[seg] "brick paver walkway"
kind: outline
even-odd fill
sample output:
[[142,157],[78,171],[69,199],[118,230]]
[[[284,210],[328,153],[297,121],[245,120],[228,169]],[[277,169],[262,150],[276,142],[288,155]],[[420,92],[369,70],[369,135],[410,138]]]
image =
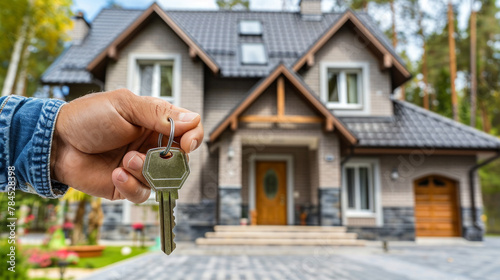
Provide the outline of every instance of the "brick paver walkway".
[[385,253],[378,247],[369,246],[365,248],[311,247],[301,248],[279,247],[259,249],[239,247],[181,249],[170,256],[166,256],[161,253],[148,254],[101,270],[85,278],[106,280],[119,279],[215,279],[254,279],[258,280],[291,279],[368,279],[372,280],[411,279],[439,280],[454,279],[458,280],[465,279],[500,279],[500,238],[489,238],[481,246],[460,245],[436,246],[392,245],[389,253]]

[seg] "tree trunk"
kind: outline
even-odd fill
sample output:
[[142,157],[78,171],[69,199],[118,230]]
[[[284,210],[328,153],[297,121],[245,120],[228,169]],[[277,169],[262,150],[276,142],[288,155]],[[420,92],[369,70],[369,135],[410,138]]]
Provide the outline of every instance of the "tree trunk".
[[[477,104],[476,106],[477,100],[477,79],[476,74],[477,76],[476,53],[476,13],[473,8],[471,4],[470,27],[470,80],[471,78],[470,85],[471,86],[470,93],[470,126],[472,127],[476,127],[476,110]],[[474,1],[471,2],[474,3]]]
[[100,228],[102,225],[104,220],[104,216],[101,205],[101,199],[99,198],[94,198],[92,202],[91,203],[91,211],[88,218],[89,222],[89,226],[88,230],[89,234],[89,244],[92,245],[97,245],[100,238]]
[[448,5],[448,37],[449,47],[450,69],[450,78],[451,92],[453,119],[458,122],[458,100],[456,91],[455,87],[456,69],[455,41],[454,36],[454,17],[453,8],[451,0],[449,0]]
[[13,93],[14,85],[22,53],[23,47],[26,41],[28,27],[30,18],[27,13],[23,18],[23,22],[19,34],[15,43],[9,64],[7,74],[5,78],[2,90],[2,96],[6,96]]
[[482,122],[483,131],[487,133],[490,133],[491,128],[490,119],[489,121],[488,111],[484,100],[482,100],[479,102],[480,110],[481,110]]
[[26,42],[27,42],[22,55],[21,58],[21,65],[18,77],[16,83],[16,87],[15,94],[18,95],[25,96],[26,94],[27,77],[28,67],[30,52],[29,45],[30,47],[30,41],[33,36],[34,30],[33,28],[30,28],[29,32],[27,32],[26,38]]
[[423,96],[423,107],[428,110],[429,109],[428,88],[428,78],[427,59],[426,38],[425,39],[422,22],[423,17],[422,10],[420,10],[419,13],[418,23],[419,27],[419,33],[422,39],[422,47],[423,51],[422,58],[422,73],[424,86],[423,91],[424,95]]
[[84,199],[80,201],[79,202],[77,210],[74,221],[74,226],[72,235],[71,239],[71,243],[72,245],[76,245],[85,238],[82,237],[84,236],[83,231],[84,216],[85,214],[85,208],[87,200],[85,199]]
[[396,30],[396,15],[394,3],[394,0],[392,0],[390,1],[390,5],[392,20],[392,44],[394,48],[396,48],[398,43],[398,40]]
[[428,110],[429,110],[429,103],[428,84],[428,78],[427,59],[427,54],[425,38],[423,38],[423,48],[422,67],[422,72],[424,85],[423,94],[424,92],[423,99],[423,107]]

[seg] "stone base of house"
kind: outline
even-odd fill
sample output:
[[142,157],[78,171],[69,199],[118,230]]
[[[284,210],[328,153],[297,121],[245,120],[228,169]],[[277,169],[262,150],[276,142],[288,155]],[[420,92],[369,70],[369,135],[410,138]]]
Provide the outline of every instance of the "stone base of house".
[[403,241],[415,241],[414,208],[412,207],[383,207],[383,213],[384,227],[378,227],[354,226],[348,226],[348,232],[354,232],[358,234],[358,238],[362,239],[371,240]]
[[319,203],[320,201],[319,210],[319,219],[320,225],[325,226],[341,226],[341,221],[340,198],[340,188],[320,188],[318,193],[319,195]]
[[193,241],[197,238],[204,237],[205,233],[213,230],[213,228],[216,223],[216,201],[203,201],[198,204],[178,204],[175,209],[176,223],[174,230],[176,241]]
[[347,232],[353,232],[358,234],[358,239],[368,240],[385,241],[415,241],[415,228],[387,227],[369,227],[351,226],[347,226]]
[[239,225],[242,214],[242,208],[241,187],[219,187],[219,224],[224,225]]

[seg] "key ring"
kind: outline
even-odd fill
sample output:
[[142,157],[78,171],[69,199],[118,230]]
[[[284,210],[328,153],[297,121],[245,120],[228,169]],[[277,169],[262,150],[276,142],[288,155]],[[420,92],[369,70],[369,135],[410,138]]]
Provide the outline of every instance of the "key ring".
[[[160,154],[160,156],[164,157],[168,155],[170,151],[170,149],[174,141],[175,125],[175,124],[172,118],[169,117],[168,120],[171,124],[171,126],[169,138],[167,146],[164,151],[163,150]],[[161,133],[159,134],[158,143],[158,147],[162,147],[162,142],[163,134]]]

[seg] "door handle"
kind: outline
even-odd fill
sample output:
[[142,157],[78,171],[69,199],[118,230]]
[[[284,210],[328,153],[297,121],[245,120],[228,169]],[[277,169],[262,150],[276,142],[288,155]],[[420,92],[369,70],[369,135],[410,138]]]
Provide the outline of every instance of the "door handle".
[[280,198],[280,204],[283,205],[285,204],[285,199],[284,195],[281,195]]

